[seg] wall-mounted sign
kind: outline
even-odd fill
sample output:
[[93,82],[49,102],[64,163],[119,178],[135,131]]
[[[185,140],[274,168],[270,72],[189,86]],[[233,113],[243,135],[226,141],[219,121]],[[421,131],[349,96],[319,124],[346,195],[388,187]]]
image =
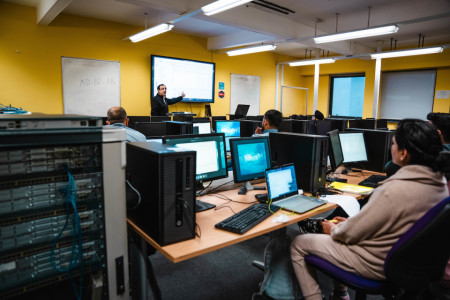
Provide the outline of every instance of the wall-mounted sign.
[[220,99],[221,98],[224,98],[225,94],[224,91],[219,91],[218,95]]
[[224,86],[225,86],[224,82],[219,82],[219,90],[224,90]]

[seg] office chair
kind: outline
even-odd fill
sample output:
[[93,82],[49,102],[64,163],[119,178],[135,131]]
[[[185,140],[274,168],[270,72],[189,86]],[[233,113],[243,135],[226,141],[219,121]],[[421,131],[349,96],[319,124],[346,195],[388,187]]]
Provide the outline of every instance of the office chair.
[[450,237],[449,233],[450,223],[450,197],[447,197],[432,208],[421,218],[393,245],[386,258],[384,265],[385,281],[379,281],[365,278],[354,273],[346,271],[315,255],[308,255],[304,257],[308,265],[312,266],[356,291],[356,300],[366,299],[366,294],[380,294],[389,299],[413,299],[426,289],[431,282],[438,281],[442,278],[446,264],[450,257]]

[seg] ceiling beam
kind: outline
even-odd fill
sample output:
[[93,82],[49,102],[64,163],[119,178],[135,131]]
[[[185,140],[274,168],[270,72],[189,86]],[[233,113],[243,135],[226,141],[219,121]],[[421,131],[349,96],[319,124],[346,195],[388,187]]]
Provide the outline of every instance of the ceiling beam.
[[67,6],[73,1],[71,0],[41,0],[38,5],[37,10],[37,24],[42,25],[49,25]]

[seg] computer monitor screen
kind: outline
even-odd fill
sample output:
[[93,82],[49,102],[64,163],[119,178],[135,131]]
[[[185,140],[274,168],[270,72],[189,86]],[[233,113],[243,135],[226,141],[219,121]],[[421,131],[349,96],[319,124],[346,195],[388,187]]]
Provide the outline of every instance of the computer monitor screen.
[[232,138],[239,138],[240,136],[240,122],[238,121],[229,121],[217,120],[219,121],[215,121],[215,129],[216,133],[224,133],[225,135],[226,151],[230,151],[230,145],[229,140]]
[[344,160],[343,163],[362,162],[367,161],[367,154],[364,139],[364,134],[361,132],[349,133],[348,131],[343,133],[339,133],[339,137]]
[[223,178],[228,176],[226,165],[226,159],[224,138],[224,134],[203,134],[201,135],[164,136],[163,141],[166,144],[173,145],[179,147],[196,151],[196,180],[199,182],[208,181],[216,179]]
[[193,133],[196,134],[207,134],[211,133],[211,127],[209,122],[193,122]]
[[269,148],[269,142],[268,137],[257,137],[253,138],[248,138],[232,139],[230,143],[231,147],[231,156],[233,167],[234,180],[236,183],[241,182],[246,182],[246,183],[239,193],[241,194],[245,194],[247,190],[256,189],[256,187],[252,187],[248,181],[256,179],[265,178],[265,170],[270,168],[271,164]]
[[341,147],[341,145],[339,137],[339,132],[337,129],[332,131],[328,132],[328,134],[330,141],[330,145],[329,149],[330,155],[330,161],[332,169],[332,170],[336,170],[337,167],[343,163],[344,159]]

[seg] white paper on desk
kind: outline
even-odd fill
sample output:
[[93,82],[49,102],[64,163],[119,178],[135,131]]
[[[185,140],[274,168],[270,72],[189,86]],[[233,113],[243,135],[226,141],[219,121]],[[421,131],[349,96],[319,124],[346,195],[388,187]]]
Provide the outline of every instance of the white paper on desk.
[[325,195],[320,198],[327,201],[338,205],[351,217],[355,215],[360,212],[360,207],[359,203],[355,197],[347,195]]

